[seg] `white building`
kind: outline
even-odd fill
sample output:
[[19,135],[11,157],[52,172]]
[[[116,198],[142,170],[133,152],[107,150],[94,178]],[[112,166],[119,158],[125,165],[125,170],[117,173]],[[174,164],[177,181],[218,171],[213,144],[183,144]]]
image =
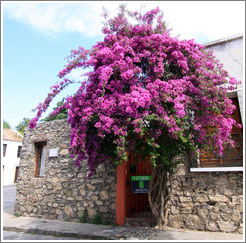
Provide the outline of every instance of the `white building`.
[[14,130],[10,129],[3,129],[3,137],[2,158],[1,162],[2,166],[2,182],[3,186],[15,184],[17,180],[19,167],[20,155],[21,153],[23,136],[18,132]]
[[[229,73],[229,75],[235,78],[242,83],[233,91],[228,91],[227,95],[232,101],[236,108],[231,116],[238,123],[244,125],[243,115],[244,113],[244,94],[245,80],[243,75],[244,67],[244,50],[243,35],[241,34],[236,35],[221,39],[210,42],[204,45],[207,50],[212,50],[215,57],[223,64],[223,68]],[[225,150],[223,157],[214,157],[213,154],[205,154],[204,156],[200,156],[199,168],[191,168],[191,171],[196,172],[228,171],[243,171],[243,129],[233,127],[231,133],[232,138],[235,142],[235,149],[231,150]]]
[[207,43],[205,46],[207,50],[212,50],[214,54],[220,61],[223,65],[224,69],[227,70],[230,75],[240,81],[241,81],[241,85],[238,85],[237,88],[236,92],[232,92],[231,96],[235,95],[238,99],[240,111],[242,122],[244,122],[243,119],[244,118],[243,113],[243,101],[244,103],[243,93],[245,82],[243,75],[244,67],[244,63],[243,56],[244,52],[243,39],[243,34],[240,34],[236,35],[221,39]]

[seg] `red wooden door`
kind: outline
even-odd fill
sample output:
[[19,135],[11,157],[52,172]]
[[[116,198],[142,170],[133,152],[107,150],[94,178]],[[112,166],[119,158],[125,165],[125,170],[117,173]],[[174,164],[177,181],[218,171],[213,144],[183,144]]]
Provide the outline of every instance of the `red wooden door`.
[[[148,202],[148,193],[146,192],[146,185],[149,183],[146,181],[133,181],[134,178],[140,178],[145,179],[152,175],[152,166],[150,161],[146,159],[144,160],[138,157],[133,153],[131,153],[128,160],[127,167],[127,217],[134,217],[147,218],[152,217],[152,213]],[[133,190],[133,183],[137,184],[135,182],[139,183],[145,187],[143,190],[145,190],[144,194],[140,192],[140,193]]]

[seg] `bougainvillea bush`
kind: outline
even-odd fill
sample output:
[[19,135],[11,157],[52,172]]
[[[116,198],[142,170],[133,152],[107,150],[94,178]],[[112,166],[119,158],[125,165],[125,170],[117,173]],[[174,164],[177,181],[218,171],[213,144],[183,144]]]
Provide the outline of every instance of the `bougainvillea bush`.
[[160,164],[170,170],[173,166],[171,160],[174,155],[179,155],[187,152],[192,156],[196,157],[202,149],[208,149],[214,146],[218,155],[222,155],[224,146],[233,145],[230,135],[231,129],[236,123],[230,116],[235,108],[231,101],[226,94],[228,89],[234,89],[237,84],[236,80],[228,75],[219,61],[201,45],[196,43],[192,40],[181,40],[170,36],[164,21],[162,12],[157,8],[144,14],[129,11],[122,5],[117,17],[111,18],[104,14],[106,20],[103,30],[105,36],[103,41],[99,42],[89,50],[80,47],[76,50],[72,50],[67,66],[59,73],[60,83],[52,87],[52,91],[44,102],[37,107],[37,116],[30,122],[30,128],[34,128],[41,115],[48,107],[53,97],[72,82],[66,77],[73,69],[85,69],[90,68],[90,72],[86,73],[76,94],[66,99],[65,105],[68,110],[68,122],[71,126],[71,152],[77,159],[76,165],[80,167],[81,160],[88,159],[89,177],[95,173],[97,165],[107,160],[113,163],[118,164],[127,159],[128,152],[137,151],[150,159],[154,167]]

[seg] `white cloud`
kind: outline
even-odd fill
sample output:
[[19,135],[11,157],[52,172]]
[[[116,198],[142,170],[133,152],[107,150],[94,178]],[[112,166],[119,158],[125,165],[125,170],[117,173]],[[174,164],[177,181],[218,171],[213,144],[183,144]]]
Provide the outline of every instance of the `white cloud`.
[[87,69],[89,68],[83,69],[79,68],[81,69],[77,69],[71,70],[73,71],[69,74],[68,78],[70,78],[70,79],[78,82],[82,82],[87,78],[83,75],[91,70]]
[[69,32],[78,32],[82,34],[87,36],[92,37],[96,36],[100,34],[100,28],[98,29],[99,25],[101,25],[97,23],[98,20],[97,13],[94,13],[92,6],[85,3],[65,3],[61,2],[53,3],[26,2],[17,3],[5,2],[3,5],[3,9],[6,13],[9,18],[17,20],[31,26],[37,30],[42,32],[48,35],[55,35],[60,33]]
[[174,29],[171,33],[175,36],[180,35],[180,38],[190,39],[193,38],[199,41],[205,40],[210,41],[236,34],[244,32],[245,26],[245,3],[242,1],[166,1],[104,1],[95,2],[90,2],[40,2],[3,2],[3,9],[9,18],[15,19],[31,26],[37,30],[49,35],[55,35],[61,33],[74,31],[90,37],[96,37],[101,35],[101,19],[102,7],[105,6],[113,15],[117,13],[117,8],[120,3],[127,3],[129,10],[140,10],[142,5],[147,5],[142,11],[153,9],[158,5],[164,12],[164,16],[169,28]]

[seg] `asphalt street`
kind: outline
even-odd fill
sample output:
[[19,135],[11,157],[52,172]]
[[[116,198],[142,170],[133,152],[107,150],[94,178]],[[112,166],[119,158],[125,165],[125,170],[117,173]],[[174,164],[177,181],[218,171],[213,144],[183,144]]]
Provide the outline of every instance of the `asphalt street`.
[[15,198],[16,192],[16,186],[5,186],[7,187],[3,187],[3,210],[5,213],[12,214],[14,213]]
[[[80,241],[84,239],[73,238],[67,237],[58,237],[46,235],[33,234],[23,233],[25,232],[21,232],[5,231],[4,229],[3,234],[3,240],[38,240],[73,240],[78,240]],[[84,240],[86,240],[85,238]]]

